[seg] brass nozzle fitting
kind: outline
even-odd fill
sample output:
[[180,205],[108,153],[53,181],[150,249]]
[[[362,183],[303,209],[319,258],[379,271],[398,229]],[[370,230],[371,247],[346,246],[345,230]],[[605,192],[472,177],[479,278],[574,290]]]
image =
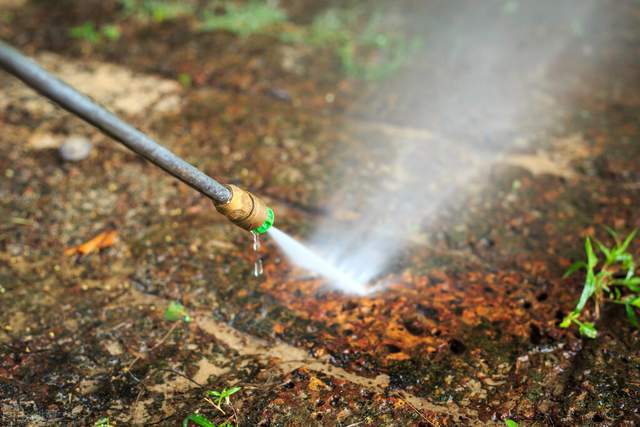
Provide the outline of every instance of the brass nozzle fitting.
[[232,222],[243,229],[261,234],[267,231],[273,225],[274,219],[274,214],[272,209],[268,207],[262,199],[249,192],[234,185],[226,185],[232,195],[230,199],[225,203],[221,204],[215,204],[216,210],[225,216]]

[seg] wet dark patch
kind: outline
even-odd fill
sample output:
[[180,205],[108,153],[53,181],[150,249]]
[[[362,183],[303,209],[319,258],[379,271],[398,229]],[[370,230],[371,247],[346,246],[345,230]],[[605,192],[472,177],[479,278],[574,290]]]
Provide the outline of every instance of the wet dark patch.
[[549,295],[545,292],[542,292],[536,296],[537,301],[542,302],[547,300],[548,296]]
[[417,336],[421,336],[425,334],[425,328],[421,325],[419,321],[414,319],[415,320],[408,320],[403,322],[403,325],[410,334]]
[[449,348],[454,354],[459,355],[460,355],[466,351],[466,347],[464,343],[461,341],[457,339],[453,339],[449,341]]
[[542,337],[540,329],[536,324],[532,323],[529,326],[530,331],[529,334],[529,338],[531,343],[535,345],[539,345],[541,343]]
[[428,318],[437,321],[439,320],[438,316],[438,312],[437,309],[418,303],[417,305],[416,303],[416,308],[417,312]]
[[386,352],[393,354],[394,353],[398,353],[402,351],[403,350],[399,347],[393,344],[386,344],[385,347]]

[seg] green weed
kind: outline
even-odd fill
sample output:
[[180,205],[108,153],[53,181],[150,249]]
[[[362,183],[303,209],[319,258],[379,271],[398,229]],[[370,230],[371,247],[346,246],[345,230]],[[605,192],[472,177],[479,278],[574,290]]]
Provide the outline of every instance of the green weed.
[[106,24],[101,27],[101,32],[107,39],[112,40],[117,40],[119,39],[121,35],[119,27],[115,25],[111,24]]
[[386,77],[396,71],[407,62],[411,55],[419,46],[418,39],[411,39],[404,34],[391,31],[384,29],[383,13],[379,11],[368,14],[359,9],[350,9],[330,8],[314,18],[310,28],[289,27],[281,36],[282,41],[292,43],[302,43],[321,48],[327,48],[332,49],[340,60],[343,70],[352,77],[368,80],[378,80]]
[[505,421],[505,425],[508,427],[518,427],[518,423],[511,419],[506,419]]
[[164,315],[165,320],[171,321],[175,321],[182,320],[190,323],[191,319],[185,307],[181,304],[177,302],[171,302],[166,309]]
[[287,16],[285,11],[272,2],[267,2],[255,0],[239,3],[222,0],[212,0],[202,3],[201,7],[196,8],[191,2],[172,0],[119,0],[122,6],[124,19],[131,17],[139,21],[150,21],[161,22],[189,16],[195,18],[197,26],[201,31],[225,30],[244,37],[254,34],[264,32],[275,24],[287,21]]
[[[575,309],[565,317],[559,327],[567,328],[574,324],[578,325],[580,334],[589,338],[596,338],[598,333],[593,322],[579,320],[584,308],[591,299],[594,304],[594,322],[600,317],[601,305],[605,302],[624,305],[627,316],[633,326],[640,327],[637,319],[636,310],[640,309],[640,277],[635,275],[635,262],[633,256],[628,250],[630,244],[636,234],[637,230],[633,231],[623,239],[612,229],[606,228],[616,244],[612,247],[607,247],[601,242],[595,239],[596,249],[593,247],[591,239],[587,237],[585,243],[586,261],[579,261],[570,266],[564,276],[566,278],[578,270],[585,269],[586,275],[583,290]],[[598,257],[598,251],[603,257],[602,263]]]
[[229,389],[225,388],[221,391],[207,391],[207,395],[216,399],[215,402],[219,408],[223,402],[228,405],[230,404],[230,396],[240,391],[241,387],[233,387]]
[[84,40],[92,44],[97,44],[105,38],[112,41],[120,38],[120,31],[117,25],[110,24],[103,25],[98,30],[93,22],[87,21],[81,25],[73,27],[69,30],[69,35],[74,38]]
[[419,46],[418,40],[408,37],[402,29],[391,30],[385,21],[383,11],[379,9],[372,13],[361,7],[332,7],[317,15],[309,26],[297,25],[289,21],[286,11],[275,2],[262,0],[233,1],[227,0],[212,0],[204,2],[168,0],[119,0],[123,9],[117,19],[118,25],[110,24],[97,29],[94,23],[88,22],[69,30],[72,37],[85,40],[92,44],[97,44],[104,40],[116,40],[121,36],[120,28],[130,20],[144,23],[168,21],[188,16],[199,31],[227,31],[244,38],[258,34],[269,34],[288,44],[303,45],[331,51],[339,61],[344,72],[355,78],[367,80],[380,80],[395,72],[407,62]]
[[201,31],[225,30],[244,37],[263,32],[277,24],[287,21],[287,15],[285,11],[274,4],[270,2],[265,2],[251,1],[244,4],[237,4],[226,1],[222,8],[225,12],[221,13],[211,10],[205,10],[199,27]]
[[380,80],[395,72],[407,62],[411,53],[419,46],[417,41],[408,42],[404,37],[385,34],[365,34],[340,46],[338,52],[342,65],[347,73],[354,77],[369,80]]
[[74,27],[69,30],[69,34],[71,37],[84,40],[92,44],[97,44],[101,38],[100,33],[96,29],[94,22],[85,22],[84,24]]
[[[118,19],[119,23],[123,18],[134,17],[140,20],[152,20],[156,22],[161,22],[174,19],[192,13],[193,9],[190,4],[178,1],[162,0],[119,0],[122,6],[123,12]],[[113,41],[117,40],[121,37],[120,26],[113,24],[106,24],[98,28],[92,21],[87,21],[81,25],[73,27],[69,29],[69,35],[74,38],[84,40],[92,44],[97,44],[105,40]]]
[[216,424],[212,422],[205,417],[199,414],[189,414],[183,421],[182,424],[183,427],[188,427],[190,422],[197,425],[201,427],[233,427],[233,424],[227,421],[219,424]]
[[192,5],[184,1],[170,0],[120,0],[125,16],[132,16],[141,20],[152,20],[156,22],[161,22],[173,20],[181,17],[190,15],[194,13],[194,9]]
[[210,421],[205,417],[199,414],[191,414],[184,419],[182,423],[182,427],[188,427],[190,422],[202,427],[216,427],[216,425]]
[[[209,390],[206,394],[205,400],[212,404],[214,407],[224,415],[226,414],[222,407],[223,404],[228,405],[232,407],[236,423],[237,423],[237,414],[230,401],[230,397],[242,389],[239,387],[233,387],[228,389],[224,388],[220,391]],[[188,427],[190,421],[191,422],[202,427],[233,427],[233,424],[227,421],[217,425],[202,415],[194,413],[185,418],[182,423],[183,427]]]

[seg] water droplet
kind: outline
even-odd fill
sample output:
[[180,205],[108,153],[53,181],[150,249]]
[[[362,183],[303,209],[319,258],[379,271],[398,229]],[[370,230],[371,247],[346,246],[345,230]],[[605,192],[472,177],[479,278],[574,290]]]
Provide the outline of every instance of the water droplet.
[[251,233],[253,237],[253,249],[255,252],[259,251],[259,250],[261,246],[260,241],[260,237],[258,233],[251,231]]
[[253,238],[253,250],[255,254],[254,271],[254,276],[258,277],[263,274],[263,269],[262,260],[259,253],[260,246],[260,237],[258,233],[251,231]]
[[255,262],[254,267],[254,275],[255,277],[259,277],[263,272],[263,265],[262,260],[259,256],[258,258]]

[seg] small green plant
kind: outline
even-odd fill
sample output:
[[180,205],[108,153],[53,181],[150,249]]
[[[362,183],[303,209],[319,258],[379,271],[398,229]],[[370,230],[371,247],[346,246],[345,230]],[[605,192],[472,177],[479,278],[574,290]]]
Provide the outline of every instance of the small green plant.
[[[224,388],[220,391],[209,390],[206,394],[208,396],[203,399],[211,404],[224,415],[226,415],[225,411],[222,408],[222,404],[231,405],[230,397],[242,389],[239,387],[233,387],[228,389]],[[194,413],[184,419],[182,425],[184,427],[188,427],[190,422],[202,427],[233,427],[233,424],[228,421],[216,425],[216,424],[212,422],[202,415]],[[235,419],[237,424],[237,415],[232,406]]]
[[98,420],[94,423],[94,427],[111,427],[111,425],[108,417],[105,417]]
[[181,304],[177,302],[171,302],[166,309],[164,315],[165,320],[171,321],[175,321],[182,320],[190,323],[191,319],[185,307]]
[[407,62],[410,56],[419,46],[417,39],[411,39],[401,32],[393,32],[384,28],[383,12],[366,13],[363,9],[355,8],[330,8],[316,16],[309,29],[291,26],[279,36],[282,41],[289,43],[302,43],[321,48],[331,48],[340,60],[343,70],[348,74],[356,78],[367,80],[379,80],[389,75],[397,70]]
[[183,427],[188,427],[190,422],[197,425],[201,427],[234,427],[229,421],[225,421],[219,424],[215,424],[205,417],[199,414],[189,414],[183,421],[182,424]]
[[183,87],[188,88],[192,86],[192,76],[186,73],[180,73],[178,76],[178,81]]
[[511,419],[506,419],[505,421],[505,425],[508,427],[518,427],[518,423]]
[[[335,55],[345,73],[358,79],[371,80],[383,79],[403,66],[419,46],[418,40],[408,36],[403,28],[389,28],[389,20],[384,19],[385,12],[380,9],[371,13],[365,8],[356,6],[330,7],[315,16],[310,26],[302,26],[289,21],[286,10],[275,1],[259,0],[232,1],[228,0],[190,1],[165,0],[119,0],[122,10],[120,24],[130,19],[142,23],[167,21],[189,17],[199,31],[227,31],[244,38],[257,34],[269,34],[288,44],[305,45],[320,49],[327,49]],[[121,35],[114,26],[107,26],[99,31],[90,23],[72,29],[76,37],[88,40],[92,43],[98,43],[102,38],[113,39]]]
[[97,44],[105,38],[112,41],[119,39],[120,35],[120,30],[116,25],[108,24],[104,25],[97,29],[94,23],[89,20],[81,25],[70,28],[69,35],[73,38],[84,40],[92,44]]
[[224,415],[226,415],[225,411],[221,408],[223,403],[231,407],[236,418],[237,423],[237,417],[235,409],[231,404],[230,400],[230,396],[237,392],[242,388],[238,387],[233,387],[229,389],[225,388],[221,391],[207,391],[207,397],[203,398],[208,402]]
[[[630,244],[636,234],[637,230],[632,231],[624,240],[614,230],[606,228],[616,244],[612,247],[608,247],[598,240],[594,239],[597,249],[595,250],[589,237],[585,241],[586,261],[579,261],[570,266],[564,276],[565,278],[581,269],[586,270],[586,277],[582,293],[574,310],[565,317],[559,327],[567,328],[574,324],[578,325],[580,334],[589,338],[596,338],[598,333],[594,323],[580,320],[583,310],[590,299],[594,301],[594,321],[600,317],[601,304],[607,302],[624,305],[627,316],[633,326],[639,327],[635,310],[640,309],[640,277],[635,275],[635,264],[633,256],[628,250]],[[605,257],[601,264],[597,251]]]
[[190,15],[195,11],[193,7],[190,3],[174,0],[120,0],[125,16],[133,16],[141,20],[152,20],[159,23],[176,19],[180,17]]
[[225,388],[221,391],[208,391],[207,394],[209,396],[215,398],[215,403],[217,407],[220,407],[223,402],[228,405],[230,404],[230,396],[240,391],[241,387],[233,387],[229,389]]
[[115,25],[111,24],[106,24],[101,27],[101,32],[104,36],[106,38],[109,40],[114,41],[119,39],[121,35],[119,27]]
[[86,22],[81,25],[73,27],[69,30],[69,34],[71,37],[87,41],[92,44],[97,44],[100,40],[100,34],[97,30],[93,22]]
[[182,423],[182,427],[188,427],[190,422],[202,427],[216,427],[216,425],[210,421],[205,417],[199,414],[191,414],[184,419]]
[[188,427],[190,422],[199,426],[204,427],[235,427],[230,421],[225,421],[219,424],[212,422],[207,418],[199,414],[193,413],[188,416],[183,420],[182,425],[184,427]]
[[352,76],[366,80],[380,80],[396,71],[407,62],[411,54],[418,46],[417,41],[409,42],[404,36],[395,36],[383,33],[377,34],[364,34],[354,41],[350,41],[344,44],[337,50],[345,71]]
[[254,0],[243,4],[236,4],[229,2],[225,2],[223,8],[225,13],[220,13],[209,10],[205,11],[202,22],[200,26],[201,31],[225,30],[244,37],[261,32],[287,20],[287,15],[285,11],[276,5],[270,2],[259,2]]

